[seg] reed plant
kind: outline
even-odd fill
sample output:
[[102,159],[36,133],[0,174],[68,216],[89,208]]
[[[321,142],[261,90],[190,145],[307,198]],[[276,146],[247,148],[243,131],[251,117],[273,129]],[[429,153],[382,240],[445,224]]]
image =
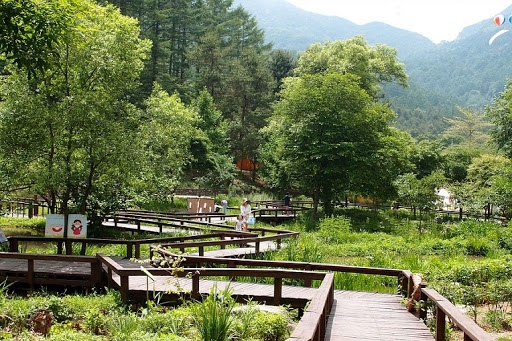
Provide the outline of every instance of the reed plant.
[[215,284],[209,294],[202,302],[196,302],[191,305],[191,312],[197,329],[203,341],[223,341],[227,340],[231,331],[231,326],[233,322],[233,318],[231,313],[235,305],[235,302],[231,295],[232,290],[228,287],[220,291]]

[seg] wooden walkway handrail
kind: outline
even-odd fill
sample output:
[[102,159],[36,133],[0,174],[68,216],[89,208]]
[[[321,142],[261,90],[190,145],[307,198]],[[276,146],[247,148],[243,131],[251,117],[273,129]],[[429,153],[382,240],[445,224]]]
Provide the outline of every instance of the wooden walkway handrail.
[[[327,274],[321,272],[297,270],[277,269],[221,268],[189,268],[175,269],[171,275],[170,269],[154,268],[146,268],[145,270],[134,268],[125,268],[120,265],[109,257],[100,253],[96,256],[108,269],[107,273],[109,286],[111,285],[120,289],[122,300],[126,302],[129,300],[129,280],[130,276],[146,276],[146,271],[155,276],[165,276],[169,277],[174,276],[180,277],[191,276],[192,280],[192,288],[191,297],[198,299],[200,296],[200,277],[220,276],[230,278],[242,276],[274,278],[274,292],[267,297],[273,298],[273,305],[279,305],[282,298],[282,280],[286,278],[297,279],[304,279],[306,283],[315,280],[323,280]],[[120,285],[116,287],[112,274],[115,273],[120,277]]]
[[327,322],[334,299],[334,274],[328,272],[325,276],[319,288],[319,292],[312,298],[304,314],[295,328],[291,336],[286,341],[299,341],[322,340],[325,338]]
[[[445,341],[445,335],[446,317],[450,318],[458,328],[464,332],[464,341],[494,341],[495,339],[486,332],[452,303],[447,299],[441,295],[436,290],[429,288],[422,288],[421,291],[422,295],[421,300],[426,304],[428,300],[431,300],[435,306],[436,312],[436,319],[435,337],[436,341]],[[426,312],[426,308],[424,308],[420,317],[425,318]]]
[[126,256],[130,258],[134,257],[133,247],[135,246],[135,256],[136,258],[140,257],[140,246],[143,244],[154,244],[155,240],[121,240],[115,239],[93,238],[68,238],[33,236],[8,236],[9,247],[9,251],[14,253],[19,252],[19,248],[20,242],[46,242],[44,243],[52,242],[57,244],[57,254],[59,255],[63,254],[63,245],[66,245],[66,254],[71,255],[72,243],[81,244],[80,255],[85,255],[87,246],[89,244],[109,244],[126,245]]
[[[15,273],[15,281],[28,284],[32,290],[36,284],[54,284],[58,282],[58,279],[49,280],[39,277],[40,275],[63,276],[66,274],[54,273],[50,273],[48,269],[41,271],[35,267],[35,262],[62,262],[67,264],[72,263],[90,263],[89,272],[85,279],[66,279],[61,281],[61,283],[78,286],[88,287],[92,288],[100,285],[102,277],[102,271],[101,264],[98,258],[93,256],[75,256],[53,255],[25,254],[8,252],[0,252],[0,259],[26,260],[27,262],[26,270],[18,269],[8,269],[7,272]],[[8,273],[5,277],[9,277]]]
[[[179,249],[183,254],[187,248],[198,248],[198,253],[200,256],[204,256],[204,248],[218,246],[222,249],[224,249],[229,245],[237,245],[251,243],[255,243],[255,250],[256,254],[260,254],[260,243],[267,241],[275,241],[279,247],[283,238],[292,238],[298,236],[298,232],[283,233],[270,236],[259,237],[259,236],[252,234],[235,232],[230,234],[223,234],[220,240],[195,241],[191,242],[187,242],[183,240],[177,241],[173,243],[168,243],[160,244],[161,247]],[[230,237],[230,239],[226,239],[226,237]]]
[[166,249],[162,245],[157,246],[153,245],[151,248],[151,258],[155,252],[160,253],[162,256],[174,258],[179,257],[186,258],[181,265],[185,266],[188,264],[224,264],[232,268],[239,266],[265,267],[278,268],[300,269],[305,271],[340,272],[378,275],[396,277],[402,294],[408,298],[412,293],[412,272],[406,270],[385,268],[363,267],[344,265],[321,263],[300,262],[288,261],[277,261],[246,259],[222,258],[177,254]]
[[[142,245],[151,245],[155,244],[166,245],[172,245],[178,243],[182,243],[183,248],[188,247],[198,247],[200,252],[206,246],[218,246],[223,249],[228,245],[236,245],[242,243],[254,242],[257,246],[261,242],[275,240],[279,246],[282,239],[296,237],[298,232],[283,230],[259,229],[262,231],[272,232],[277,234],[260,237],[254,233],[229,231],[223,230],[212,233],[196,235],[162,238],[156,238],[133,240],[128,240],[97,238],[70,238],[66,239],[57,237],[25,236],[16,236],[8,237],[9,245],[9,252],[19,252],[19,247],[21,242],[49,242],[57,244],[57,253],[62,254],[64,249],[62,245],[66,245],[66,254],[71,255],[72,244],[81,244],[80,251],[81,256],[86,254],[87,245],[108,244],[126,245],[126,258],[140,258]],[[202,239],[211,239],[216,238],[219,240],[209,241],[196,241]],[[190,240],[195,240],[195,242],[186,242]]]
[[[111,217],[109,217],[115,221],[122,219],[145,222],[150,223],[165,222],[170,226],[195,224],[197,225],[220,228],[220,229],[230,227],[223,223],[215,223],[211,220],[220,218],[224,220],[229,217],[235,217],[238,215],[228,215],[211,213],[195,214],[172,214],[152,213],[154,214],[146,213],[140,213],[137,211],[121,211],[123,212],[118,212]],[[195,226],[198,228],[202,228]]]

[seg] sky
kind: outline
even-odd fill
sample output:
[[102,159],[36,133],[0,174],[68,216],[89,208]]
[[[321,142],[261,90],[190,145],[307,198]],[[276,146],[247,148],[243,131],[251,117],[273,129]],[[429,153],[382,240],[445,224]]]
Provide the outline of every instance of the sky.
[[[466,27],[484,20],[489,19],[489,25],[494,25],[492,20],[495,15],[502,14],[507,18],[512,14],[503,12],[508,6],[512,5],[512,0],[397,0],[285,0],[301,8],[313,12],[326,15],[333,15],[342,17],[360,25],[375,21],[383,22],[396,27],[419,33],[436,43],[454,40],[462,30]],[[503,25],[512,28],[512,24],[507,22]]]

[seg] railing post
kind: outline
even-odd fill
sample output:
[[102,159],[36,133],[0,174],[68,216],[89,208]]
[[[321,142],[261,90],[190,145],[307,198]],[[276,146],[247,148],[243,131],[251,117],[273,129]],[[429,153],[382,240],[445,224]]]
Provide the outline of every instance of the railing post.
[[200,298],[200,288],[199,284],[200,280],[200,276],[198,274],[194,274],[192,277],[192,290],[191,295],[193,299],[197,299],[196,300]]
[[412,276],[406,276],[407,282],[407,297],[410,298],[412,297],[412,294],[414,290],[414,282],[412,278]]
[[436,331],[435,335],[436,341],[445,341],[445,326],[446,320],[444,311],[443,311],[438,307],[436,307]]
[[279,304],[280,306],[282,295],[282,278],[280,277],[275,277],[274,280],[274,305],[278,306]]
[[203,246],[199,246],[199,256],[202,256],[200,257],[204,256],[204,248]]
[[19,244],[17,239],[9,237],[9,252],[19,252]]
[[126,245],[127,247],[127,252],[126,254],[128,259],[131,259],[133,256],[133,242],[129,241],[129,243],[128,241]]
[[113,280],[112,273],[112,269],[109,267],[108,266],[107,273],[107,287],[111,289],[114,287],[115,281]]
[[34,274],[34,260],[32,259],[28,259],[28,275],[27,273],[30,289],[32,292],[34,289],[34,279],[35,281]]
[[141,255],[141,243],[139,242],[135,242],[135,258],[139,259]]
[[[304,280],[304,287],[311,287],[312,282],[311,278],[307,277]],[[307,264],[305,267],[306,272],[307,271],[311,271],[311,264]]]
[[129,293],[129,276],[124,275],[120,274],[120,283],[121,299],[124,303],[128,303]]
[[86,241],[82,241],[81,244],[82,244],[81,247],[80,255],[85,255],[86,253],[87,243]]
[[[420,303],[421,301],[420,307],[418,311],[418,318],[424,320],[427,318],[427,302],[428,298],[426,294],[422,291],[421,290]],[[421,289],[425,287],[423,283],[419,285],[421,285]]]
[[102,264],[98,258],[93,262],[91,262],[91,287],[96,287],[100,285],[101,285],[102,271]]
[[65,243],[66,255],[71,255],[72,253],[72,244],[71,240],[67,239],[66,238]]

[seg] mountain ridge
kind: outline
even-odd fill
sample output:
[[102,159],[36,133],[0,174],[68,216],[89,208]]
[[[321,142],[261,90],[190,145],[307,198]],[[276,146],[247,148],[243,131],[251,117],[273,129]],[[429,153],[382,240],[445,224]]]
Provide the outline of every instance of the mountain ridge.
[[[264,30],[267,41],[272,43],[275,49],[283,49],[300,53],[314,43],[349,39],[356,35],[363,35],[369,45],[384,44],[397,50],[398,58],[405,64],[410,84],[409,88],[403,89],[391,84],[384,84],[385,96],[397,114],[397,127],[410,131],[414,135],[430,134],[438,135],[446,128],[445,117],[452,117],[459,114],[456,106],[467,107],[482,110],[504,89],[507,79],[512,77],[512,65],[508,56],[512,46],[512,31],[499,37],[491,46],[488,42],[493,34],[504,28],[512,30],[512,24],[507,22],[508,27],[497,27],[490,18],[463,28],[455,40],[441,42],[436,44],[421,34],[394,27],[388,24],[377,22],[359,25],[338,16],[327,16],[303,10],[284,0],[235,0],[234,3],[242,6],[256,18],[260,27]],[[512,5],[502,11],[502,13],[512,13]]]

